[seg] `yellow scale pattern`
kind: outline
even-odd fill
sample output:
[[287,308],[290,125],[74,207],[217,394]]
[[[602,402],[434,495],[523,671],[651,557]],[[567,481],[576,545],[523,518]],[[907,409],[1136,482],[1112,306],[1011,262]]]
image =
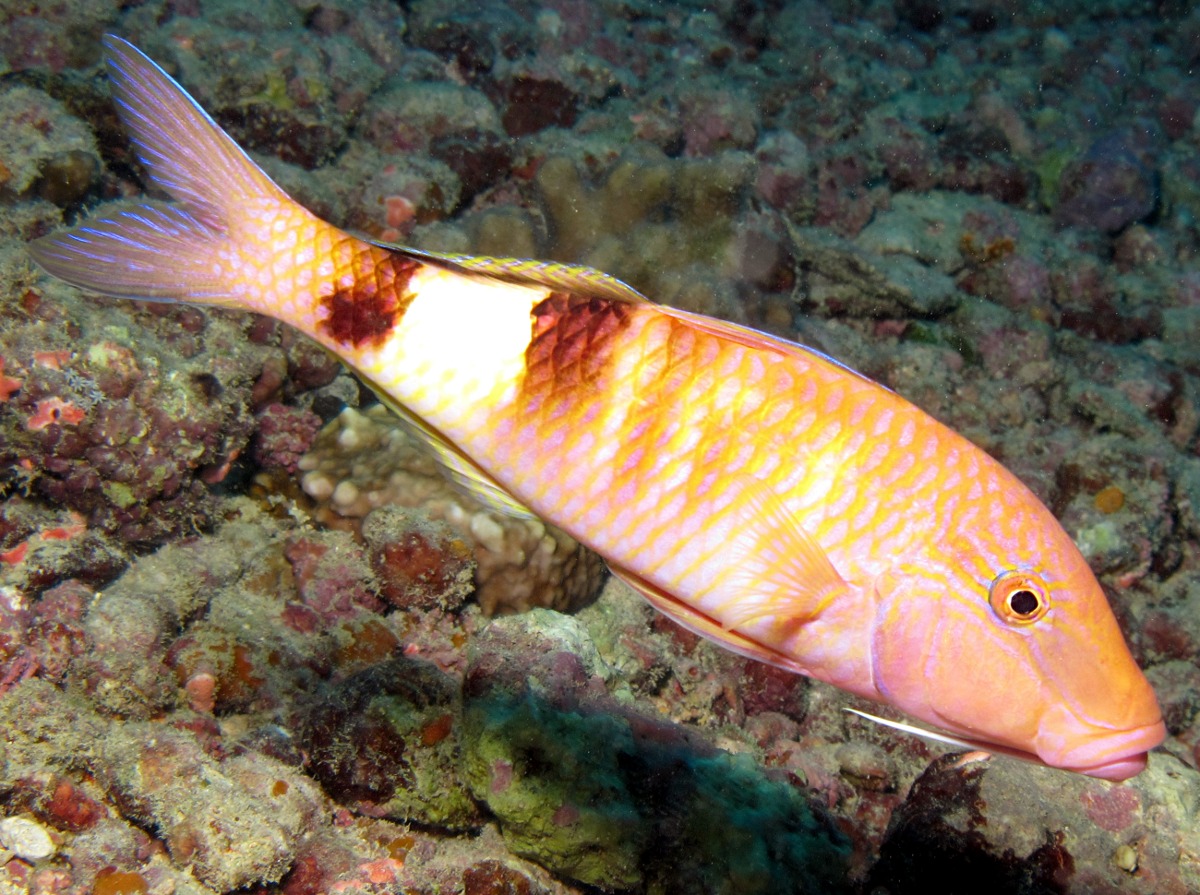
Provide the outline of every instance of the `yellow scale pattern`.
[[239,206],[228,222],[228,236],[217,253],[218,275],[226,276],[237,284],[237,297],[253,309],[287,319],[332,350],[353,355],[355,361],[364,348],[322,326],[330,316],[330,309],[320,301],[340,292],[357,302],[381,293],[390,283],[392,253],[352,236],[324,222],[294,202],[263,198]]
[[[448,272],[350,237],[299,208],[272,203],[249,216],[240,233],[240,280],[263,301],[284,303],[269,310],[300,325],[355,366],[380,390],[458,446],[520,501],[665,592],[687,593],[693,606],[718,620],[745,612],[745,595],[730,590],[731,545],[757,524],[768,539],[773,518],[761,504],[774,501],[819,546],[854,592],[840,595],[841,611],[869,598],[869,586],[897,556],[925,554],[932,520],[970,521],[978,510],[962,507],[965,481],[975,499],[996,493],[1002,486],[957,436],[884,389],[806,352],[757,348],[708,333],[654,305],[619,296],[575,298],[590,307],[550,328],[537,358],[529,352],[537,328],[530,311],[551,292],[528,284],[525,267],[512,270],[526,279],[507,283]],[[354,345],[332,337],[322,299],[338,289],[359,296],[379,289],[379,270],[398,258],[416,266],[412,312],[372,344]],[[990,557],[1020,558],[1020,513],[1012,513],[976,546],[981,581],[997,567]],[[479,327],[490,345],[464,348],[461,322],[488,313],[516,323],[508,337],[496,339],[498,324]],[[960,600],[954,583],[932,567],[920,570],[930,590]],[[788,551],[780,547],[774,566],[760,566],[755,572],[788,582]],[[792,650],[798,627],[791,618],[786,629],[762,637]],[[502,345],[502,361],[479,357]],[[468,303],[459,313],[446,307],[452,300]],[[835,491],[833,482],[856,483]]]
[[[494,431],[519,448],[519,462],[501,462],[496,475],[530,504],[623,565],[668,590],[693,594],[701,603],[727,566],[727,547],[738,525],[754,519],[756,493],[776,496],[848,577],[870,577],[887,557],[911,548],[911,521],[951,508],[936,478],[941,441],[954,435],[925,419],[919,430],[908,407],[888,392],[808,354],[758,350],[699,331],[650,304],[630,308],[630,325],[607,345],[588,340],[569,363],[595,365],[598,353],[605,358],[600,377],[560,368],[531,370],[527,375],[539,384],[555,383],[525,400],[494,408],[477,442],[461,445],[472,454],[497,457],[496,445],[484,443]],[[894,440],[908,444],[922,455],[879,448]],[[836,494],[830,489],[833,480],[859,483]]]

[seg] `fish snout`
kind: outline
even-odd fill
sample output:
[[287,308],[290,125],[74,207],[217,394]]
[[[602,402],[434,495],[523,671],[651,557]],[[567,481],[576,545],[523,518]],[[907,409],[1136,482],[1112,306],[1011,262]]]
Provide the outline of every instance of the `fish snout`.
[[1071,770],[1090,776],[1115,781],[1128,779],[1143,771],[1147,762],[1147,753],[1162,743],[1166,735],[1165,726],[1160,716],[1146,723],[1124,728],[1105,727],[1079,717],[1064,706],[1059,706],[1044,719],[1037,740],[1037,756],[1048,765]]

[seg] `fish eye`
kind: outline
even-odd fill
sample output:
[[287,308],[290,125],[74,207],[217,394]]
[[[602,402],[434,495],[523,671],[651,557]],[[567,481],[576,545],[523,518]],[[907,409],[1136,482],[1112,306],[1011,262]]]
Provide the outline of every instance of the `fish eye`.
[[1020,626],[1031,624],[1044,616],[1049,608],[1049,599],[1047,591],[1037,576],[1026,572],[1010,570],[1002,573],[993,580],[989,590],[989,603],[994,613],[1003,621],[1011,625]]

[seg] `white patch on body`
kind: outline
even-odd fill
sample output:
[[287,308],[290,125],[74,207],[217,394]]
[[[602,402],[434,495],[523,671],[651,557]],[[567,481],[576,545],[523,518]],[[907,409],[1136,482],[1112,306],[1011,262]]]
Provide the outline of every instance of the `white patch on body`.
[[525,353],[532,335],[531,308],[546,296],[546,290],[480,278],[466,277],[427,265],[414,273],[409,286],[415,297],[406,310],[399,327],[382,352],[386,374],[375,379],[391,382],[396,396],[434,424],[453,424],[446,414],[485,402],[493,407],[512,400],[525,367]]

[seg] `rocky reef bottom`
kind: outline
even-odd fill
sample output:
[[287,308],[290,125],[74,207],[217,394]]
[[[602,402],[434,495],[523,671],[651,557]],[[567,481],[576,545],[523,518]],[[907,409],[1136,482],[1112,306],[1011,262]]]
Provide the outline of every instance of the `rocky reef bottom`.
[[[0,826],[0,891],[93,893],[326,892],[486,893],[643,892],[647,893],[1188,891],[1198,880],[1185,855],[1195,852],[1195,772],[1168,755],[1154,755],[1148,771],[1124,786],[980,755],[936,757],[921,743],[847,716],[844,694],[722,651],[657,615],[614,580],[595,603],[571,615],[544,608],[489,620],[459,596],[468,551],[417,509],[392,514],[364,539],[315,527],[305,515],[237,497],[223,502],[220,528],[141,558],[100,594],[73,580],[50,589],[31,611],[7,607],[9,630],[20,612],[38,675],[11,675],[0,686],[0,799],[8,816]],[[383,576],[410,582],[402,609],[381,597]],[[380,550],[380,541],[410,543],[420,534],[422,551]]]

